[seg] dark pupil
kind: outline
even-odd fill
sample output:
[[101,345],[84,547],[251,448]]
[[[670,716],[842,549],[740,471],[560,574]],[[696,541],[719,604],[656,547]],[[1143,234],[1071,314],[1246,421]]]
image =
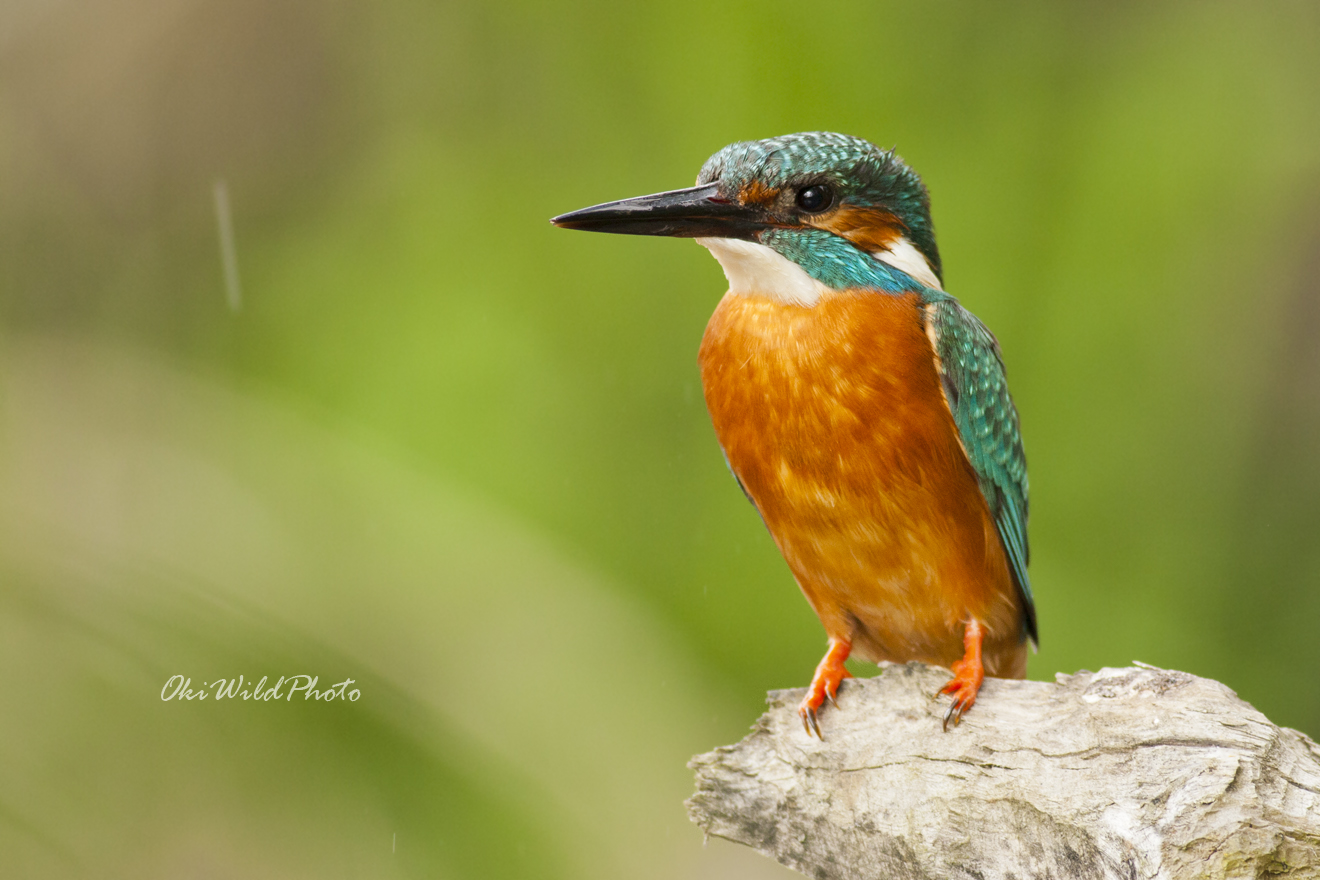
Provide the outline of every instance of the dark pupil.
[[831,200],[831,194],[829,189],[822,185],[815,185],[803,189],[798,193],[797,204],[803,210],[809,212],[819,212],[829,207]]

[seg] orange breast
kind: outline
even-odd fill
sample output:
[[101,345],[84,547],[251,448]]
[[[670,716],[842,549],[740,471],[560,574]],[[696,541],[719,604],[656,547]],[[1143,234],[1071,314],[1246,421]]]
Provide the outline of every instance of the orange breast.
[[716,433],[734,472],[753,499],[803,591],[831,636],[852,640],[855,653],[872,660],[923,660],[947,666],[962,656],[963,623],[974,616],[987,629],[986,662],[990,675],[1017,676],[1025,666],[1020,606],[996,530],[942,394],[933,350],[924,330],[918,297],[869,293],[830,294],[809,309],[758,296],[726,294],[707,327],[700,353],[703,388]]

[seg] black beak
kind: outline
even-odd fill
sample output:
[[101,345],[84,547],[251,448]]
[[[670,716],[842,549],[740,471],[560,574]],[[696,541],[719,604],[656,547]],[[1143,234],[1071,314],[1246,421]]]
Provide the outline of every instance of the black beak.
[[711,184],[606,203],[557,216],[550,221],[555,225],[562,228],[622,234],[671,236],[676,237],[717,237],[753,240],[755,233],[769,225],[771,219],[760,208],[749,208],[719,195],[718,184]]

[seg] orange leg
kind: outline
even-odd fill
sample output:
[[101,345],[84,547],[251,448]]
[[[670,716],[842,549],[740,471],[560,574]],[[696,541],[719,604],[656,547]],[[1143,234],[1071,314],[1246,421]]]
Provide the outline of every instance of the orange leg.
[[827,699],[837,707],[835,696],[843,679],[852,677],[844,665],[851,651],[851,643],[842,639],[830,638],[827,652],[817,667],[807,695],[799,706],[799,713],[809,737],[813,734],[823,741],[816,713]]
[[963,659],[954,663],[952,667],[954,678],[943,687],[940,693],[952,695],[953,699],[944,719],[943,728],[946,732],[951,720],[956,728],[962,717],[974,703],[985,675],[982,660],[982,648],[984,633],[978,621],[972,619],[967,623],[964,636],[964,645],[965,651]]

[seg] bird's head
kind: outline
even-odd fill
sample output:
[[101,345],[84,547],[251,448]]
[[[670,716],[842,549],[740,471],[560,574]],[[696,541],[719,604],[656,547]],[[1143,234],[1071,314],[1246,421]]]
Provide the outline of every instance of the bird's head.
[[887,152],[860,138],[828,132],[812,132],[731,144],[713,155],[702,168],[695,187],[603,204],[555,217],[553,221],[559,227],[606,232],[695,238],[720,260],[735,292],[757,292],[809,306],[823,291],[855,288],[901,291],[920,286],[940,288],[941,267],[929,211],[929,198],[920,177],[891,150]]

